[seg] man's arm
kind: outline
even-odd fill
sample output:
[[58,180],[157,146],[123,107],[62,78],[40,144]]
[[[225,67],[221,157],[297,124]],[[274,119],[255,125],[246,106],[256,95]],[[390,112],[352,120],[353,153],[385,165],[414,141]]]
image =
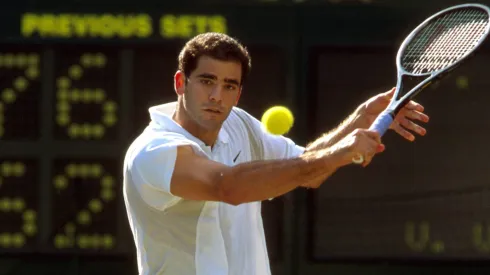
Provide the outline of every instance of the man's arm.
[[336,143],[354,130],[358,128],[365,128],[364,125],[358,125],[361,118],[359,107],[350,115],[338,126],[334,129],[329,132],[325,133],[322,137],[307,145],[306,152],[313,150],[320,147],[326,147],[334,145]]
[[380,141],[378,133],[362,130],[353,132],[348,138],[331,147],[326,148],[320,147],[293,159],[259,161],[244,163],[231,167],[213,161],[195,154],[191,148],[186,146],[179,146],[177,150],[177,157],[170,185],[170,192],[176,196],[191,200],[221,201],[234,205],[255,201],[259,201],[280,196],[307,182],[320,179],[324,180],[341,166],[351,163],[351,159],[360,152],[364,155],[374,155]]
[[315,178],[320,177],[330,170],[329,166],[336,166],[340,164],[340,160],[326,149],[305,154],[297,158],[284,160],[270,160],[249,162],[230,167],[196,155],[190,147],[180,146],[178,150],[176,163],[172,177],[170,190],[172,194],[186,199],[195,200],[221,201],[235,205],[248,202],[265,200],[272,197],[277,197],[298,187],[302,182]]
[[[315,142],[321,142],[325,146],[330,146],[336,143],[346,135],[355,129],[365,129],[369,128],[376,118],[388,105],[394,94],[395,88],[394,88],[387,92],[378,94],[370,98],[365,102],[358,106],[354,112],[349,116],[336,128],[324,135],[324,137],[307,146],[313,148],[319,145]],[[409,141],[415,140],[415,136],[409,131],[412,131],[422,136],[426,135],[426,129],[417,124],[416,121],[427,122],[429,121],[429,117],[424,113],[424,107],[418,103],[410,100],[402,109],[395,118],[390,128]]]
[[[316,151],[325,146],[329,147],[335,144],[334,140],[338,139],[340,140],[343,136],[348,135],[343,133],[345,131],[349,128],[348,124],[342,124],[336,129],[324,135],[323,136],[307,146],[305,149],[305,154]],[[317,188],[328,178],[337,171],[339,167],[332,166],[330,167],[325,167],[324,174],[318,176],[304,181],[301,185],[302,187],[311,188]]]

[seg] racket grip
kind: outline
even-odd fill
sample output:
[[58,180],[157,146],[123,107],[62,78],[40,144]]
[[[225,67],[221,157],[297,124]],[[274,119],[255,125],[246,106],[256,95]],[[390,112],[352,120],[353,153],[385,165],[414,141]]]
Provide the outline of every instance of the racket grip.
[[390,112],[384,111],[379,115],[373,123],[370,128],[370,130],[374,130],[380,134],[380,136],[383,136],[389,128],[392,123],[394,118],[392,114]]
[[[392,113],[385,111],[378,115],[378,116],[369,129],[369,130],[373,130],[377,132],[382,136],[384,135],[389,128],[392,123],[394,118],[392,114]],[[361,154],[355,158],[352,159],[353,163],[357,164],[361,164],[364,162],[364,158]]]

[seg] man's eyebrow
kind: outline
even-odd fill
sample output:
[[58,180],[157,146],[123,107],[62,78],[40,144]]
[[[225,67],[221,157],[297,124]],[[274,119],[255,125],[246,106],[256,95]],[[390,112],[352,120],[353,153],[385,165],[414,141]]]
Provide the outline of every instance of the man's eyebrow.
[[217,80],[217,77],[214,75],[207,73],[203,73],[201,74],[200,74],[196,77],[201,78],[203,78]]
[[[203,73],[196,76],[199,78],[203,78],[208,79],[217,80],[217,76],[214,75],[209,73]],[[240,81],[239,81],[236,79],[225,78],[224,81],[225,83],[232,84],[239,86],[240,86]]]
[[233,84],[239,86],[240,84],[240,82],[238,80],[234,79],[225,78],[224,80],[226,83]]

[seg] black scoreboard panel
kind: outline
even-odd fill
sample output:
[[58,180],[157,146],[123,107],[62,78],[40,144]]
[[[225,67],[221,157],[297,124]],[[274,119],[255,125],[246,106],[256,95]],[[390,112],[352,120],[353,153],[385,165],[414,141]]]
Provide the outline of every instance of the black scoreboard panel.
[[[342,169],[327,181],[325,185],[311,195],[310,214],[310,256],[317,261],[329,259],[429,259],[438,260],[463,259],[482,260],[490,257],[490,187],[487,176],[489,164],[487,158],[490,151],[485,144],[490,138],[490,118],[486,105],[490,98],[488,91],[490,80],[485,69],[490,63],[490,52],[485,50],[446,79],[424,91],[416,100],[424,104],[431,118],[427,136],[410,143],[390,131],[383,140],[387,148],[385,152],[376,157],[368,169],[353,166]],[[389,90],[396,83],[395,48],[385,47],[353,47],[349,48],[320,48],[315,55],[316,65],[316,125],[319,132],[337,124],[360,103],[374,94]]]

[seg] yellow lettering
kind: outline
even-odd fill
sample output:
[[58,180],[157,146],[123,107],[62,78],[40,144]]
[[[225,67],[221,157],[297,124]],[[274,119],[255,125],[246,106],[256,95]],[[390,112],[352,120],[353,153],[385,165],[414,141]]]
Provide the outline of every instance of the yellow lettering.
[[206,28],[208,23],[208,20],[206,16],[196,16],[195,19],[196,32],[198,33],[202,33],[206,32]]
[[482,223],[479,223],[474,225],[473,230],[473,243],[478,250],[482,252],[486,252],[486,253],[490,252],[490,226],[486,226]]
[[160,20],[160,36],[167,38],[188,38],[208,31],[224,33],[227,31],[226,20],[223,16],[214,16],[192,15],[184,15],[180,16],[170,15],[163,15]]
[[[21,31],[23,36],[28,37],[36,35],[43,37],[62,37],[67,38],[72,37],[105,38],[107,39],[116,37],[125,38],[129,38],[133,37],[144,38],[151,36],[153,32],[153,19],[147,14],[89,14],[39,14],[27,13],[22,16],[21,21]],[[225,17],[218,15],[213,16],[199,15],[176,15],[168,14],[160,17],[160,36],[167,38],[189,38],[198,34],[210,31],[223,33],[227,33],[227,23]]]
[[89,26],[89,35],[92,37],[98,37],[100,32],[100,24],[95,15],[90,15],[86,16],[87,25]]
[[148,15],[144,14],[140,15],[138,15],[136,19],[137,20],[136,35],[136,36],[141,37],[149,37],[153,32],[152,22],[152,18]]
[[227,25],[226,18],[222,16],[214,16],[210,18],[209,23],[209,30],[213,32],[223,33],[227,33]]
[[413,250],[419,252],[423,251],[426,247],[430,239],[430,226],[427,222],[423,222],[418,224],[411,222],[407,222],[405,229],[405,243]]
[[108,14],[104,14],[100,19],[100,23],[99,25],[101,36],[104,38],[110,38],[114,36],[114,30],[113,25],[116,20],[112,15]]
[[179,35],[184,38],[193,36],[196,33],[194,32],[193,31],[193,16],[189,16],[185,15],[183,16],[182,16],[178,19],[177,23],[179,30]]
[[172,15],[167,15],[162,17],[160,22],[161,28],[161,36],[165,37],[172,38],[176,36],[176,25],[175,20],[176,22],[176,17]]
[[73,30],[74,28],[74,34],[73,32],[72,36],[79,37],[84,37],[87,35],[89,28],[89,27],[86,20],[84,18],[77,15],[71,17],[71,23]]
[[132,16],[126,18],[122,15],[117,15],[116,17],[117,19],[115,25],[117,30],[118,35],[123,38],[128,38],[132,36],[133,35],[133,31],[135,18]]
[[40,35],[43,37],[50,36],[54,33],[56,28],[55,21],[55,17],[52,15],[43,15],[41,18],[40,23],[39,21]]
[[407,222],[405,229],[405,242],[409,248],[416,252],[424,252],[428,248],[431,252],[436,254],[444,252],[445,248],[445,243],[439,240],[431,241],[430,224],[427,222],[416,223],[412,222]]
[[57,31],[60,36],[65,37],[70,37],[72,36],[71,27],[70,29],[71,21],[71,16],[69,15],[61,15],[58,17],[57,24]]
[[22,35],[26,37],[30,37],[37,29],[38,23],[37,25],[38,20],[38,16],[35,14],[27,13],[29,14],[25,14],[22,16],[21,25],[21,29]]

